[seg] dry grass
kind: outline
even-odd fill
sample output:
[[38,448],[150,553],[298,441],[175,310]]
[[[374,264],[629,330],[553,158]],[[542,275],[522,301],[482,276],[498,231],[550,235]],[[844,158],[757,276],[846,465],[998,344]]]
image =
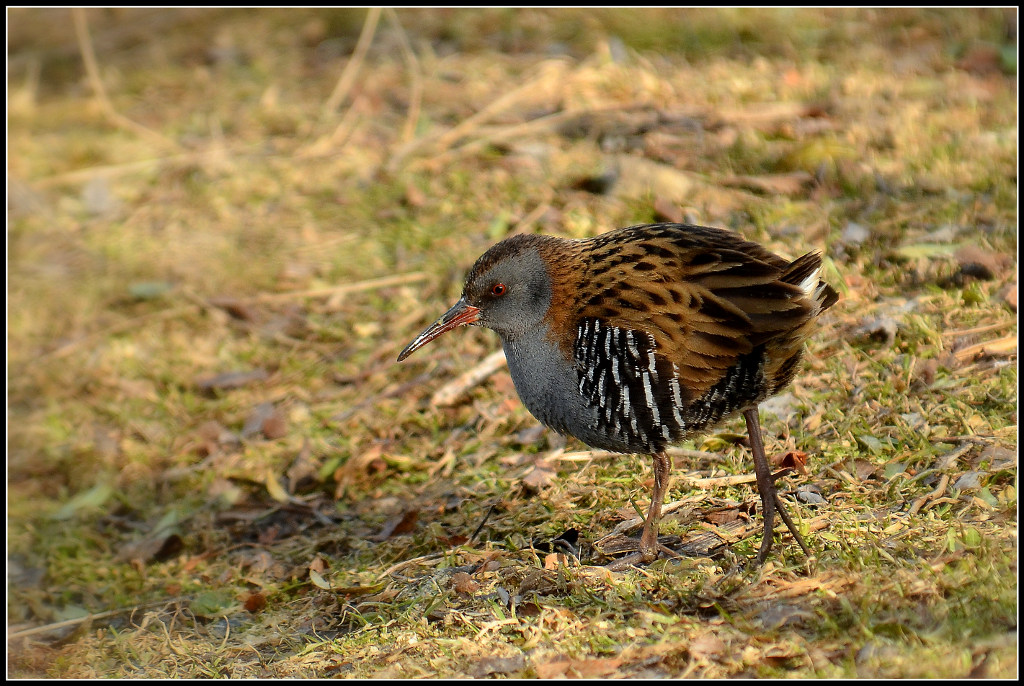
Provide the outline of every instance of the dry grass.
[[[1016,15],[1012,10],[646,11],[436,10],[365,11],[55,10],[8,10],[8,674],[23,677],[1012,677],[1017,670]],[[397,351],[457,297],[462,273],[489,244],[515,230],[586,236],[659,216],[727,226],[788,255],[824,247],[841,300],[823,323],[795,387],[762,414],[772,452],[806,451],[809,474],[789,478],[783,491],[817,555],[809,566],[786,536],[765,568],[750,569],[760,522],[750,482],[748,456],[728,424],[680,452],[665,530],[695,554],[625,574],[606,573],[594,543],[645,506],[652,472],[644,457],[598,454],[536,427],[501,369],[456,391],[453,402],[431,403],[432,395],[496,349],[489,331],[460,331],[398,366]],[[577,557],[552,555],[560,536],[578,530]]]

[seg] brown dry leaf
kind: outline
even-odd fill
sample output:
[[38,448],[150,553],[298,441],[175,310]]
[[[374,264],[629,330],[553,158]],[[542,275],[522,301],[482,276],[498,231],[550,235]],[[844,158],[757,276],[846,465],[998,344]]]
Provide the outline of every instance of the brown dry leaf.
[[768,605],[763,611],[759,613],[758,618],[764,627],[770,630],[777,630],[784,626],[798,624],[813,616],[813,613],[796,605],[775,602]]
[[790,581],[778,579],[773,582],[778,587],[774,594],[778,598],[793,598],[815,593],[824,593],[829,596],[833,597],[851,583],[848,579],[834,578],[822,578],[807,578]]
[[480,564],[475,573],[478,574],[498,570],[501,566],[501,560],[504,555],[499,551],[495,551],[488,554]]
[[894,345],[900,326],[895,318],[887,316],[882,316],[871,319],[857,328],[853,333],[853,338],[866,338],[873,341],[882,342],[889,346]]
[[452,588],[457,592],[471,595],[480,589],[481,585],[477,582],[466,572],[458,572],[452,575],[451,583]]
[[266,439],[274,440],[281,438],[287,434],[288,424],[283,412],[278,408],[274,408],[273,412],[261,422],[260,429]]
[[789,646],[773,646],[765,650],[763,656],[764,660],[774,667],[784,667],[792,660],[800,658],[802,653],[798,650]]
[[414,509],[405,511],[398,515],[389,519],[378,533],[368,539],[377,542],[382,542],[393,536],[400,535],[413,531],[418,517],[419,511]]
[[787,468],[792,469],[803,475],[809,474],[806,465],[808,456],[805,452],[793,450],[775,455],[771,458],[771,464],[778,468]]
[[382,471],[386,466],[381,458],[383,451],[383,445],[379,443],[372,445],[364,452],[351,456],[347,462],[336,469],[333,476],[336,481],[335,498],[340,499],[344,496],[347,488],[365,477],[368,473],[377,469],[378,462]]
[[701,634],[689,644],[688,649],[689,654],[695,659],[716,659],[726,652],[726,645],[719,637],[711,633]]
[[281,528],[276,524],[272,524],[264,528],[259,529],[257,541],[262,545],[269,545],[274,543],[278,538],[281,533]]
[[285,474],[288,480],[289,492],[294,494],[298,486],[303,482],[316,481],[318,473],[319,465],[317,461],[312,457],[311,445],[308,437],[304,437],[302,447]]
[[543,679],[549,679],[562,677],[573,678],[595,678],[609,675],[615,673],[621,664],[621,658],[594,658],[592,659],[557,659],[544,664],[538,664],[536,668],[538,676]]
[[526,657],[522,653],[507,657],[487,657],[479,659],[469,670],[473,677],[478,679],[487,677],[492,674],[509,674],[521,671],[526,667],[527,663]]
[[685,217],[683,210],[677,203],[662,197],[656,197],[653,203],[653,208],[656,220],[661,221],[666,221],[678,223],[684,223]]
[[129,543],[120,547],[117,557],[122,560],[132,562],[139,566],[152,561],[164,561],[174,556],[184,548],[184,542],[179,534],[164,532],[153,536],[149,536],[141,540]]
[[550,485],[557,478],[557,473],[547,461],[543,460],[538,460],[531,470],[522,478],[523,484],[529,488],[538,491]]
[[596,583],[609,583],[614,584],[624,580],[626,578],[618,576],[606,567],[600,566],[584,566],[577,569],[577,573],[580,578]]
[[805,188],[813,182],[814,178],[809,172],[799,170],[787,173],[759,175],[737,175],[719,179],[719,183],[726,186],[738,187],[766,194],[777,195],[795,195],[803,192]]
[[310,281],[317,271],[315,265],[307,262],[297,261],[289,261],[282,265],[281,269],[277,276],[277,286],[280,291],[284,292],[308,288]]
[[182,564],[182,570],[186,572],[192,572],[200,563],[205,561],[214,555],[214,551],[187,557]]
[[200,439],[214,443],[221,441],[223,434],[230,433],[218,421],[210,420],[202,423],[195,432]]
[[308,569],[321,573],[327,570],[330,566],[326,559],[319,555],[316,555],[310,563]]
[[817,115],[821,109],[819,105],[790,101],[785,102],[761,103],[752,104],[741,109],[718,108],[717,114],[726,121],[756,126],[773,125],[779,121]]
[[877,471],[877,467],[872,462],[860,458],[854,459],[853,470],[857,478],[862,481],[866,480],[873,477]]
[[914,372],[915,382],[926,388],[932,385],[935,381],[939,365],[938,359],[934,358],[930,358],[917,364]]
[[244,602],[244,606],[247,611],[254,614],[263,610],[267,604],[267,598],[263,593],[257,592],[253,592],[247,596]]
[[525,575],[518,585],[517,593],[521,596],[536,595],[547,595],[556,591],[559,587],[559,576],[556,574],[552,574],[550,569],[542,569],[531,568]]
[[1018,461],[1017,452],[1001,446],[992,445],[985,448],[977,458],[972,462],[975,466],[988,462],[988,470],[993,471],[1005,469],[1011,469],[1015,467]]
[[262,317],[262,313],[259,307],[249,302],[228,296],[216,296],[209,299],[209,304],[215,307],[222,309],[235,319],[248,322],[259,321]]
[[389,602],[398,596],[398,590],[391,588],[385,588],[387,582],[382,582],[369,586],[336,587],[333,589],[336,593],[351,596],[368,596],[365,601],[384,602]]
[[551,570],[566,566],[568,562],[566,555],[562,553],[551,553],[546,555],[544,561],[544,569]]
[[263,424],[266,420],[272,416],[275,410],[273,403],[265,402],[259,404],[251,410],[244,423],[241,433],[242,439],[249,439],[261,432]]
[[965,245],[957,249],[954,256],[963,275],[982,280],[991,280],[1002,274],[1012,263],[1012,257],[984,249],[975,245]]
[[414,184],[410,182],[405,187],[404,201],[408,206],[417,208],[423,206],[427,200],[425,193]]
[[243,387],[249,384],[265,380],[269,377],[269,373],[263,369],[255,369],[247,371],[228,372],[208,377],[197,378],[194,383],[197,388],[204,391],[223,390],[231,390]]
[[543,606],[535,602],[527,601],[529,602],[522,602],[516,605],[516,613],[518,617],[528,618],[529,617],[539,617],[543,610]]
[[739,519],[741,514],[738,508],[728,508],[709,512],[705,515],[704,519],[710,523],[719,526],[733,522]]
[[961,59],[956,62],[956,67],[973,74],[981,76],[1000,73],[1002,66],[1002,58],[998,47],[987,43],[974,46]]
[[237,551],[238,568],[246,570],[248,576],[257,578],[266,575],[278,578],[282,578],[285,572],[284,565],[274,559],[273,555],[268,550],[257,548]]

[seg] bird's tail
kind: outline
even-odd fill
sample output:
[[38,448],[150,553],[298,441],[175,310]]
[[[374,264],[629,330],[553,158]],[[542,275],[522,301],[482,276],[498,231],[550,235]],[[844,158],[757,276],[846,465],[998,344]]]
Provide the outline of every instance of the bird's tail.
[[813,251],[798,258],[788,265],[780,279],[783,282],[796,285],[814,302],[818,304],[818,312],[824,311],[837,302],[838,294],[830,285],[821,279],[822,255],[817,251]]

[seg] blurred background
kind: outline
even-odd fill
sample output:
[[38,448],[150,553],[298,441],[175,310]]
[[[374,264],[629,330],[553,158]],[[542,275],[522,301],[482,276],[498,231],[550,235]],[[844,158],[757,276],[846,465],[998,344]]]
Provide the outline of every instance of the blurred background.
[[[87,9],[9,8],[8,25],[8,570],[9,674],[24,676],[295,676],[638,675],[628,660],[569,668],[550,655],[593,659],[619,649],[561,642],[563,614],[549,618],[552,636],[514,639],[497,630],[439,656],[403,645],[403,660],[371,660],[369,627],[392,626],[399,636],[470,638],[497,615],[445,577],[443,602],[388,575],[393,565],[465,546],[514,552],[577,527],[591,541],[629,515],[650,476],[644,457],[587,458],[581,445],[542,430],[517,401],[508,374],[495,366],[473,385],[448,385],[499,347],[491,332],[465,329],[396,366],[397,352],[458,296],[465,271],[489,245],[517,231],[581,237],[648,221],[682,221],[730,228],[790,258],[819,247],[842,299],[812,344],[805,375],[770,413],[771,450],[810,452],[811,481],[834,510],[820,511],[822,557],[866,598],[897,598],[886,650],[861,651],[874,640],[823,619],[848,613],[851,625],[870,626],[882,605],[833,605],[808,589],[795,594],[814,621],[756,620],[766,590],[701,590],[728,595],[735,616],[812,645],[783,660],[746,659],[770,646],[717,628],[710,662],[680,649],[643,656],[655,676],[976,676],[1009,670],[1005,637],[1015,612],[1017,110],[1016,9]],[[724,453],[721,463],[676,461],[699,476],[748,471],[743,447],[725,430],[690,446]],[[983,568],[935,580],[915,601],[893,588],[965,549]],[[632,613],[586,635],[654,637]],[[300,657],[314,633],[351,657],[315,664]],[[695,582],[676,577],[665,612],[690,614]],[[539,645],[550,652],[498,665],[471,651],[524,654]],[[153,626],[168,626],[194,657],[183,659]],[[962,635],[986,636],[987,652],[957,642]],[[715,494],[731,503],[753,497],[749,488]],[[910,510],[914,521],[890,531],[891,516]],[[228,653],[255,644],[260,660]],[[152,602],[146,622],[128,610]],[[440,630],[410,620],[432,613]],[[863,549],[882,549],[888,557],[863,559]],[[827,572],[815,588],[837,588]]]

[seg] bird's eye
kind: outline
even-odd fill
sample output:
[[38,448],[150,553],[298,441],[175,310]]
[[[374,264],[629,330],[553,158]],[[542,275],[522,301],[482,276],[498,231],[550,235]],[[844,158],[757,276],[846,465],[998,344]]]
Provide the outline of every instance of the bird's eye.
[[491,289],[491,295],[498,297],[504,295],[506,291],[506,285],[500,282],[493,285]]

